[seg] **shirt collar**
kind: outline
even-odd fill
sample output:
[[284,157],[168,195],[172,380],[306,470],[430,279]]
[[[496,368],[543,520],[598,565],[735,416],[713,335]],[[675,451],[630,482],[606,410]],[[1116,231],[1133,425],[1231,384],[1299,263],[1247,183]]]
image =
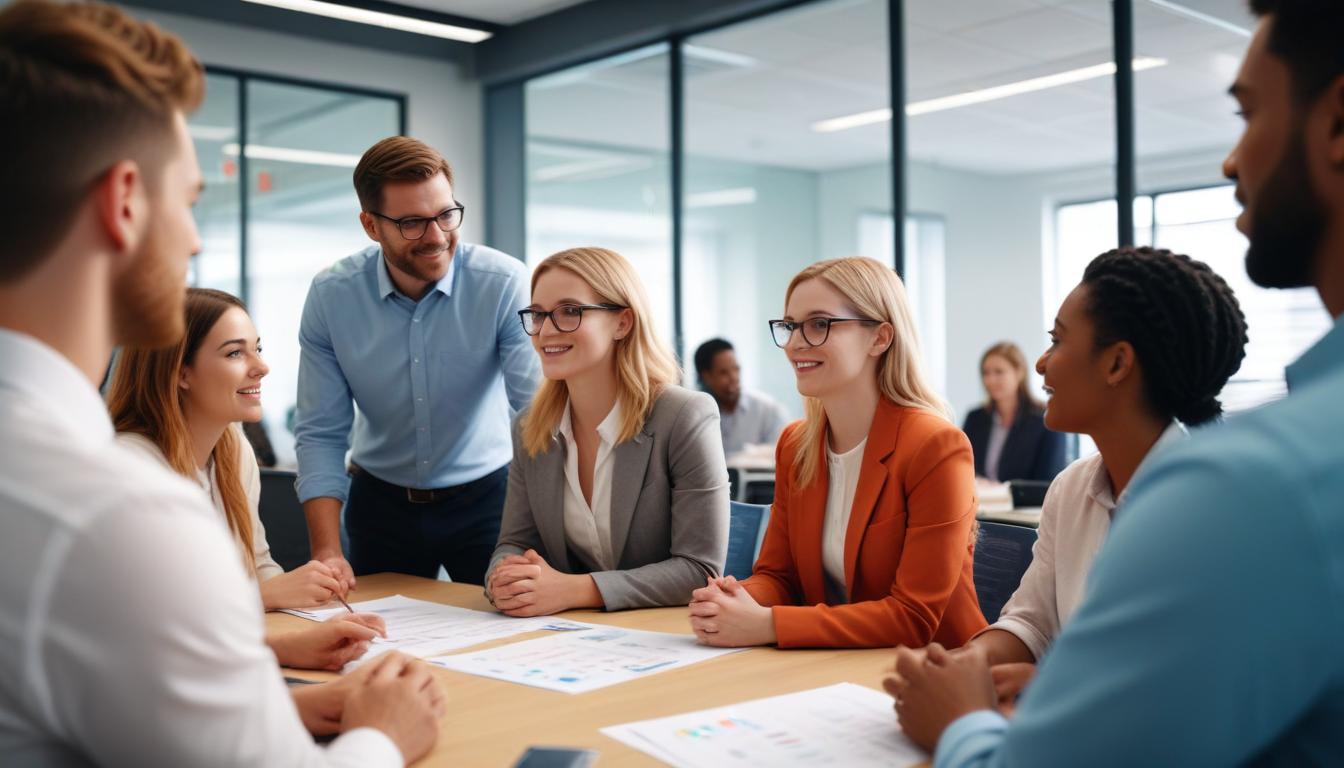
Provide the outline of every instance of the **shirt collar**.
[[[611,410],[597,428],[597,432],[602,443],[609,446],[613,446],[617,443],[622,420],[622,411],[619,397]],[[568,401],[556,430],[557,435],[572,443],[574,439],[570,404]]]
[[95,444],[110,442],[114,436],[113,428],[106,408],[97,390],[71,361],[47,345],[27,335],[0,328],[0,358],[6,362],[0,369],[0,388],[16,391],[31,399],[46,404],[51,412],[67,424],[70,432]]
[[1286,369],[1286,380],[1290,390],[1309,384],[1344,366],[1344,316],[1337,318],[1332,329]]
[[1114,496],[1104,461],[1098,461],[1088,485],[1088,496],[1096,503],[1109,512],[1124,500],[1125,494],[1145,467],[1154,461],[1154,457],[1159,455],[1169,446],[1186,438],[1188,434],[1186,427],[1174,419],[1164,430],[1151,448],[1140,462],[1129,484],[1118,500]]
[[[380,247],[377,271],[379,298],[384,299],[395,293],[401,295],[391,278],[387,265],[385,256]],[[451,291],[457,265],[464,248],[463,244],[459,243],[450,262],[446,274],[431,288],[447,296],[451,296]]]

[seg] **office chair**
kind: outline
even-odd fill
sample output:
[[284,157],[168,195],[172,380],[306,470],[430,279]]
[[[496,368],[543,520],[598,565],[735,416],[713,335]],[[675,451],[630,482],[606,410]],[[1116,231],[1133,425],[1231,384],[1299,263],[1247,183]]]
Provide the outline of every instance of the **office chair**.
[[770,507],[766,506],[733,501],[730,505],[730,532],[728,552],[723,575],[731,575],[740,580],[750,576],[770,514]]
[[980,607],[987,621],[992,624],[997,620],[1003,607],[1016,589],[1032,560],[1032,549],[1037,537],[1037,531],[1030,527],[990,522],[980,522],[974,557],[974,582]]
[[279,565],[287,571],[292,570],[308,562],[310,558],[308,531],[304,514],[295,489],[295,473],[291,471],[262,468],[261,473],[261,493],[259,505],[259,515],[265,530],[272,556]]

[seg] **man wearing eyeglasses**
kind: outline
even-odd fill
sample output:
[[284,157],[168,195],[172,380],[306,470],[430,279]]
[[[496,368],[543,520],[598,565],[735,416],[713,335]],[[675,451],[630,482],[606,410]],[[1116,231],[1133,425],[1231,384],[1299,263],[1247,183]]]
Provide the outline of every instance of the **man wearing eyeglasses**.
[[[459,242],[464,207],[454,196],[451,166],[437,150],[409,137],[390,137],[368,149],[354,171],[354,183],[361,205],[360,222],[375,244],[339,262],[314,278],[302,313],[296,427],[299,496],[307,517],[313,558],[329,565],[347,589],[355,587],[355,574],[393,571],[433,578],[442,564],[452,580],[480,584],[497,540],[511,454],[510,413],[527,405],[540,379],[539,363],[514,313],[528,303],[526,267],[518,260],[491,248]],[[348,561],[340,540],[342,503],[349,540]]]

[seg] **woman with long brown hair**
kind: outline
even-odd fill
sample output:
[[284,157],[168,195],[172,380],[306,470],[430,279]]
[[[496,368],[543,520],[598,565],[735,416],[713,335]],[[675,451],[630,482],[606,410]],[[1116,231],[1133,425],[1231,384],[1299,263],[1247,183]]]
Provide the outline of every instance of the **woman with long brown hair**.
[[[260,338],[241,301],[228,293],[211,289],[188,288],[186,299],[186,331],[176,345],[159,349],[125,349],[119,357],[107,398],[119,445],[159,462],[202,487],[227,524],[237,543],[245,569],[258,582],[262,605],[266,610],[319,606],[346,592],[329,567],[315,560],[287,573],[272,559],[258,512],[260,484],[256,457],[236,423],[261,420],[260,381],[270,370],[261,358]],[[382,624],[379,618],[355,613],[356,621],[344,621],[313,634],[306,632],[283,634],[270,643],[283,663],[293,666],[338,666],[359,656]],[[317,648],[338,643],[339,653],[317,654]]]

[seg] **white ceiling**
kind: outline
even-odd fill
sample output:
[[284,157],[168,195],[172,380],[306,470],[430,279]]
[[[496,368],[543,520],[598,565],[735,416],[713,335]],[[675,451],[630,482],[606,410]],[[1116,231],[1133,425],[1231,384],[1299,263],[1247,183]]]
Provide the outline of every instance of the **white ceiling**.
[[399,4],[506,25],[511,25],[567,7],[579,4],[586,0],[393,0]]
[[[686,81],[686,143],[691,153],[779,166],[823,170],[877,162],[889,157],[890,126],[885,123],[827,134],[812,131],[812,122],[888,106],[886,0],[827,0],[691,38]],[[960,93],[1112,61],[1109,0],[912,0],[907,3],[907,89],[909,102]],[[1113,163],[1114,126],[1112,77],[1104,78],[910,118],[908,143],[911,156],[922,161],[985,173],[1014,174]],[[1234,32],[1135,0],[1136,55],[1165,58],[1167,66],[1136,73],[1138,149],[1141,157],[1228,150],[1240,129],[1226,92],[1249,39]],[[667,57],[656,49],[533,81],[528,88],[528,135],[577,143],[663,150],[667,149]],[[1184,7],[1248,28],[1254,27],[1242,0],[1179,0]]]

